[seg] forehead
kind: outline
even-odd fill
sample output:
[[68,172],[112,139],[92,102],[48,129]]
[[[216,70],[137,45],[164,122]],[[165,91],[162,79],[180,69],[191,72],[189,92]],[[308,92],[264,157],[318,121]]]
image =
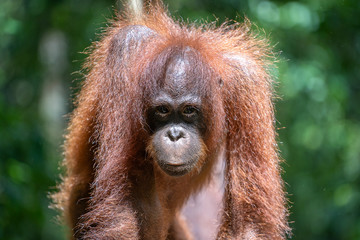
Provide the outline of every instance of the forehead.
[[200,97],[198,95],[190,93],[180,95],[176,95],[176,96],[168,94],[168,92],[164,91],[160,91],[158,95],[152,100],[152,104],[155,105],[169,104],[175,107],[178,107],[182,105],[187,104],[195,105],[199,107],[202,105],[202,101]]
[[185,49],[182,51],[180,51],[170,57],[167,65],[165,71],[163,82],[162,91],[174,97],[180,96],[191,95],[198,95],[199,93],[200,82],[204,76],[202,76],[202,66],[197,59],[198,57],[194,50],[189,49]]

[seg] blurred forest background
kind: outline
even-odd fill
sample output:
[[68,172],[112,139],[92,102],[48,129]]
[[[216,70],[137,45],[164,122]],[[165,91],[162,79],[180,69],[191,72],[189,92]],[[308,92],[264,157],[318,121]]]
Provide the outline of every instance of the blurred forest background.
[[[208,21],[232,19],[241,21],[245,15],[257,26],[265,32],[279,56],[278,68],[274,71],[278,78],[277,92],[281,99],[276,102],[276,113],[278,121],[280,147],[282,156],[286,161],[283,165],[287,191],[292,205],[290,218],[293,229],[293,239],[320,240],[360,240],[360,0],[307,0],[297,1],[275,0],[167,0],[172,16],[193,21],[202,18]],[[57,225],[54,211],[49,208],[48,192],[52,192],[59,178],[59,162],[62,157],[61,146],[67,119],[65,115],[72,110],[72,98],[83,77],[78,72],[86,56],[81,53],[92,41],[98,39],[102,27],[106,26],[106,19],[113,17],[113,10],[119,7],[113,0],[0,0],[0,239],[64,239],[64,228]]]

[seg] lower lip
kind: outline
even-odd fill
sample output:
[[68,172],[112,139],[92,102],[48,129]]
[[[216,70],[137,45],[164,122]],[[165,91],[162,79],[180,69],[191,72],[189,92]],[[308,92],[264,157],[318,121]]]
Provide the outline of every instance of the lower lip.
[[167,165],[166,170],[164,169],[169,175],[177,175],[181,176],[186,174],[187,172],[186,167],[185,169],[185,164],[181,164],[183,165]]
[[177,167],[175,168],[179,167],[183,167],[187,165],[185,164],[167,164],[167,166],[172,167]]

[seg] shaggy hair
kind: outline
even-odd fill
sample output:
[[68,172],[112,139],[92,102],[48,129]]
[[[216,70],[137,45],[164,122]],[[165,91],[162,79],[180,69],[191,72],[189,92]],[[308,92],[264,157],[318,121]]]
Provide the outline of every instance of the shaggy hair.
[[[139,16],[128,10],[120,13],[107,29],[100,41],[94,43],[85,67],[87,74],[77,101],[66,136],[64,165],[67,171],[59,190],[53,197],[57,206],[63,213],[68,225],[73,229],[73,236],[78,239],[143,239],[190,238],[184,225],[176,219],[177,213],[189,196],[197,191],[208,182],[214,163],[219,156],[220,149],[225,148],[225,180],[224,207],[216,239],[285,239],[288,232],[286,201],[281,180],[272,101],[272,79],[268,71],[272,61],[267,43],[249,32],[249,24],[224,24],[219,27],[209,24],[198,26],[175,22],[159,3],[145,8],[145,13]],[[153,164],[150,142],[151,135],[147,125],[146,112],[149,97],[161,88],[161,77],[171,56],[188,49],[194,53],[189,65],[201,74],[196,85],[204,101],[205,118],[208,131],[203,140],[204,149],[200,167],[195,172],[182,177],[166,177],[159,174],[160,169]],[[158,198],[161,211],[140,206],[137,199],[143,189],[152,191]],[[177,234],[179,229],[185,231],[182,235]],[[146,216],[159,216],[163,217],[146,218]],[[172,188],[171,194],[164,193]]]

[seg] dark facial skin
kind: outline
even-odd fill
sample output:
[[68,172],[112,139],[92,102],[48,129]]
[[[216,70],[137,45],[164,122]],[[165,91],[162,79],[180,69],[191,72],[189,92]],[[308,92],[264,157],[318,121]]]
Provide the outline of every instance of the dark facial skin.
[[201,106],[201,100],[193,87],[191,88],[188,83],[195,80],[189,73],[186,57],[182,56],[174,59],[169,65],[167,69],[163,88],[152,101],[148,114],[150,127],[153,134],[152,142],[153,154],[157,163],[164,172],[171,176],[181,176],[193,170],[203,153],[201,138],[205,130]]

